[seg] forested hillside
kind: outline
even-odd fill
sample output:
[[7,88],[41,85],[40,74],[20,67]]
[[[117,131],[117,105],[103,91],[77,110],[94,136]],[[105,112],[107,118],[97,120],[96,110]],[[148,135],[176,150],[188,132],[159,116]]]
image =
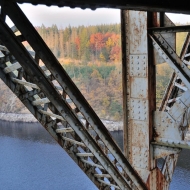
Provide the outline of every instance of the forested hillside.
[[121,71],[121,47],[120,24],[112,24],[108,25],[104,25],[71,27],[69,26],[64,29],[59,29],[55,24],[51,27],[45,27],[44,25],[36,28],[39,33],[57,58],[58,58],[60,62],[81,91],[99,116],[102,118],[117,120],[122,120],[122,94]]
[[88,26],[71,27],[69,26],[64,29],[59,29],[55,24],[51,27],[45,27],[44,25],[36,28],[39,33],[46,42],[50,49],[52,50],[56,57],[61,58],[68,58],[85,61],[83,62],[94,61],[92,62],[99,61],[107,62],[114,61],[120,61],[121,48],[120,37],[120,24],[112,24],[108,25],[104,25]]
[[[70,26],[64,29],[59,29],[55,24],[51,27],[46,27],[43,25],[40,27],[36,27],[37,30],[58,59],[64,68],[76,84],[95,111],[101,118],[115,120],[122,120],[122,79],[121,56],[121,47],[120,24],[109,24],[111,25],[106,25],[70,27]],[[172,71],[168,64],[165,63],[157,65],[157,89],[156,93],[157,99],[157,108],[159,105],[171,75]],[[1,95],[0,111],[7,112],[25,112],[22,105],[18,103],[12,95],[2,83],[0,83]],[[179,54],[185,38],[186,33],[179,33],[177,36],[177,41],[176,52]],[[11,97],[8,99],[5,97]],[[11,105],[7,105],[11,102]]]

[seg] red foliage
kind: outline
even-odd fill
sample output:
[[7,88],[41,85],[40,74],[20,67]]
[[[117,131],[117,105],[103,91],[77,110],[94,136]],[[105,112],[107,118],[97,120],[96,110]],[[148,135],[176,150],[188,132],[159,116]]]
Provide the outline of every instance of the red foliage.
[[94,33],[96,34],[92,34],[90,37],[90,46],[94,51],[97,50],[101,50],[105,45],[105,39],[103,34],[101,33]]
[[118,46],[114,46],[111,51],[110,54],[110,60],[115,61],[119,61],[120,60],[120,56],[121,48]]
[[76,47],[79,51],[80,47],[80,38],[78,36],[75,40]]

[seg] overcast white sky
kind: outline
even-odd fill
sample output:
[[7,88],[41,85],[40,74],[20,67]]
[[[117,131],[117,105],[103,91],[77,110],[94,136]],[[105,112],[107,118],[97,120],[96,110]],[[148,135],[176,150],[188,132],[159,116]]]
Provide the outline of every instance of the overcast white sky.
[[[21,4],[20,6],[34,26],[40,26],[43,24],[46,26],[50,26],[53,24],[57,24],[58,27],[60,27],[64,28],[70,24],[71,26],[86,25],[104,24],[113,23],[120,23],[120,10],[118,9],[103,9],[103,8],[93,11],[89,9],[83,10],[79,8],[71,9],[67,7],[63,8],[59,8],[55,6],[53,6],[49,7],[40,5],[41,6],[35,6],[28,4]],[[179,22],[185,24],[185,23],[190,22],[190,15],[176,14],[168,14],[168,15],[173,22]]]

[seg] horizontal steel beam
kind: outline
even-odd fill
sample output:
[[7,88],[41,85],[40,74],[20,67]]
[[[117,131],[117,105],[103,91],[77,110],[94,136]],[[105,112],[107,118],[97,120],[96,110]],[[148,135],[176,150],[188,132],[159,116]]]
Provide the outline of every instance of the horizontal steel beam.
[[68,6],[72,8],[79,7],[83,9],[89,8],[93,9],[105,7],[110,8],[116,8],[132,10],[138,10],[164,12],[169,12],[184,13],[188,14],[190,11],[189,7],[190,5],[189,1],[183,0],[179,1],[181,2],[169,0],[168,1],[162,0],[158,1],[146,0],[129,0],[125,1],[121,0],[97,0],[93,1],[85,0],[66,0],[68,1],[62,0],[6,0],[6,2],[28,3],[31,3],[35,5],[41,4],[49,6],[53,5],[60,6],[58,7]]
[[156,140],[150,144],[160,145],[168,147],[181,148],[186,149],[190,149],[190,142],[182,141],[180,141],[172,139],[156,138]]
[[158,33],[165,33],[180,32],[190,32],[190,25],[186,25],[182,26],[178,26],[164,27],[159,27],[149,28],[148,30],[149,32]]

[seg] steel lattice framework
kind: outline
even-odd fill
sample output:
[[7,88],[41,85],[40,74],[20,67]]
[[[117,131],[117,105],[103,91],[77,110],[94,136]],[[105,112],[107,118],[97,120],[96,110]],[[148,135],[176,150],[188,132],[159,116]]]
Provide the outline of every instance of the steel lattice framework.
[[[179,58],[175,51],[176,32],[189,31],[190,26],[175,26],[164,13],[150,11],[168,11],[189,13],[187,1],[180,5],[174,2],[170,5],[170,1],[163,2],[143,1],[116,1],[101,1],[89,2],[80,0],[76,1],[48,0],[41,1],[37,0],[5,0],[0,0],[1,11],[0,16],[0,50],[2,54],[0,58],[0,77],[5,83],[52,136],[92,181],[100,189],[144,189],[157,190],[168,189],[181,148],[190,148],[190,143],[184,141],[188,127],[190,100],[190,73],[189,69],[190,47],[190,37],[189,32]],[[124,155],[112,138],[109,132],[85,99],[63,68],[16,3],[25,3],[40,4],[88,8],[106,7],[121,8],[122,53],[123,77],[124,132]],[[159,111],[156,111],[156,64],[166,61],[174,71],[174,72],[167,88]],[[164,158],[165,162],[160,170],[157,166],[157,158]],[[16,26],[10,28],[6,22],[7,15]],[[34,51],[28,51],[22,42],[28,43]],[[148,10],[149,12],[131,11],[124,9]]]

